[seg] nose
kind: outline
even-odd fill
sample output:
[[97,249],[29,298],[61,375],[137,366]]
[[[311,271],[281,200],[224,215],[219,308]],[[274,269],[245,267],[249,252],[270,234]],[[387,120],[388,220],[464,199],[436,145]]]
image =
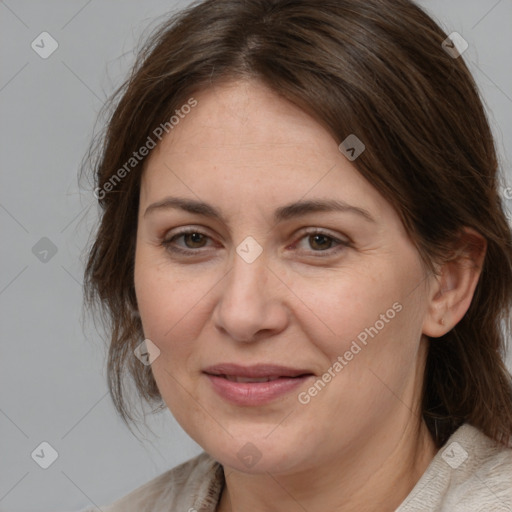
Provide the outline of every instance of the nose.
[[264,251],[254,261],[246,260],[237,253],[234,254],[233,264],[230,270],[222,281],[223,286],[219,288],[219,298],[213,313],[213,320],[216,327],[225,335],[239,342],[251,342],[275,335],[285,329],[289,319],[289,309],[286,302],[286,291],[290,292],[286,286],[268,265],[268,259]]

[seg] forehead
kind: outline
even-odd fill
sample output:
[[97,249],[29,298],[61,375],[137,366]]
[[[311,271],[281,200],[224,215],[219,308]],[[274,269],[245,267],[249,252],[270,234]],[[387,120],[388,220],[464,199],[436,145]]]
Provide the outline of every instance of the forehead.
[[311,195],[343,199],[358,198],[367,203],[383,202],[381,197],[341,153],[332,135],[307,113],[258,82],[241,81],[208,88],[193,96],[198,105],[180,120],[151,153],[146,163],[142,182],[141,203],[159,200],[166,191],[196,198],[214,197],[218,202],[226,205],[234,202],[255,201],[263,206],[271,200],[283,202]]
[[239,81],[210,87],[194,95],[197,105],[189,114],[185,115],[166,137],[158,149],[175,154],[188,151],[198,155],[206,155],[209,149],[222,151],[227,158],[236,159],[237,153],[258,155],[258,153],[271,151],[273,155],[284,154],[289,158],[293,154],[316,152],[323,153],[328,149],[331,154],[337,154],[335,140],[312,118],[292,103],[281,97],[261,83],[254,81]]

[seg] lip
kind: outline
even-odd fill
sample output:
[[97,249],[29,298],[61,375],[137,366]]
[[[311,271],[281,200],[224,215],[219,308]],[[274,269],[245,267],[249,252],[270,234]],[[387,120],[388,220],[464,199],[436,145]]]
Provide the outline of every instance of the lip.
[[[251,366],[244,366],[228,363],[213,366],[203,370],[210,382],[215,392],[224,399],[236,405],[243,406],[254,406],[263,405],[291,392],[315,375],[306,369],[293,368],[266,364]],[[266,382],[238,382],[228,380],[225,376],[251,378],[261,378],[268,377],[276,379]]]
[[221,363],[204,369],[202,372],[213,375],[221,375],[236,376],[250,378],[275,377],[295,377],[306,374],[313,374],[310,370],[302,368],[295,368],[269,364],[261,364],[249,366],[245,366],[231,363]]

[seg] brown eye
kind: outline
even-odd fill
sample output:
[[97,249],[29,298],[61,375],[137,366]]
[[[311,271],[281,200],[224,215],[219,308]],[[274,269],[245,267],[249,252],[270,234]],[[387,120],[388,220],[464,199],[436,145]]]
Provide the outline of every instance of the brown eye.
[[[168,238],[161,241],[161,245],[171,252],[189,255],[193,255],[194,252],[199,253],[199,250],[206,246],[207,241],[210,237],[196,229],[190,229],[179,232]],[[177,241],[181,239],[183,240],[184,244],[178,244]]]
[[[190,256],[197,255],[202,253],[201,249],[208,247],[207,243],[210,237],[196,229],[189,229],[176,233],[167,239],[161,241],[161,245],[171,252],[178,253]],[[294,244],[294,248],[307,240],[308,247],[299,249],[313,254],[318,257],[326,256],[331,256],[344,249],[351,246],[348,241],[341,240],[321,231],[313,230],[304,235]],[[181,239],[183,243],[177,243]]]
[[[202,234],[197,232],[194,232],[190,233],[182,234],[183,240],[185,241],[185,245],[189,248],[199,248],[204,246],[205,238],[206,237]],[[190,243],[186,242],[189,241]]]
[[308,239],[311,247],[314,249],[323,250],[330,249],[333,242],[333,238],[322,234],[316,234],[312,235],[309,235]]
[[[316,257],[324,257],[332,256],[345,249],[351,246],[350,242],[347,240],[341,240],[325,232],[315,229],[311,229],[294,244],[294,248],[297,247],[302,252],[306,252],[312,254]],[[307,244],[302,243],[307,240]]]

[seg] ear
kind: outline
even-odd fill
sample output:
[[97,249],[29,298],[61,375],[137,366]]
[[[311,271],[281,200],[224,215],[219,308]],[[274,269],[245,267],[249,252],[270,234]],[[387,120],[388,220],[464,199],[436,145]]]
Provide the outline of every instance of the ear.
[[442,336],[451,330],[463,318],[470,306],[481,272],[487,249],[486,239],[476,231],[470,228],[463,228],[458,239],[453,245],[454,256],[440,266],[439,271],[429,290],[428,306],[423,325],[423,334],[434,338]]

